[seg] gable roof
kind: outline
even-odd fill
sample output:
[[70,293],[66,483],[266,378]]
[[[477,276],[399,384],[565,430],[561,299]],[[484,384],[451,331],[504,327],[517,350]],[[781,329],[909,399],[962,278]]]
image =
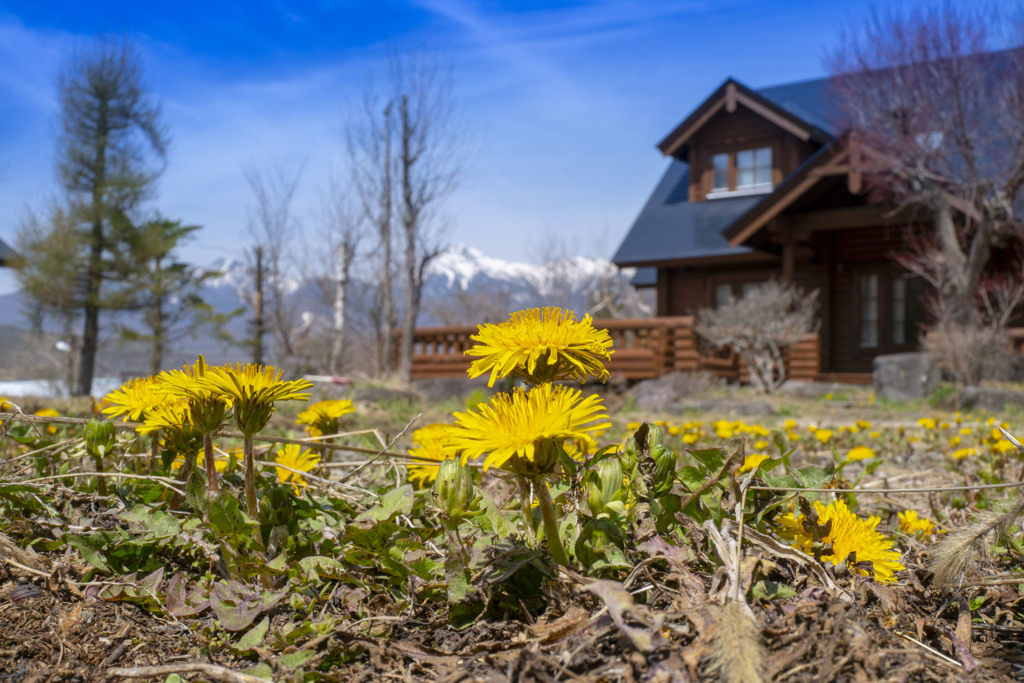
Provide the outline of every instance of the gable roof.
[[5,266],[9,267],[13,265],[17,253],[0,238],[0,266]]
[[663,154],[677,157],[684,161],[688,161],[686,144],[703,125],[721,110],[732,112],[739,103],[803,140],[813,140],[821,145],[832,137],[826,100],[826,79],[820,79],[777,86],[756,91],[730,77],[679,124],[657,145]]
[[[688,201],[689,172],[686,143],[697,129],[723,108],[727,110],[731,101],[748,107],[793,131],[804,131],[800,136],[826,147],[833,138],[827,79],[815,79],[770,87],[755,91],[729,78],[658,145],[663,154],[673,157],[665,173],[613,257],[612,261],[621,267],[642,266],[713,257],[731,257],[755,253],[753,248],[741,245],[734,239],[735,231],[725,232],[743,218],[754,219],[760,203],[778,194],[754,195],[692,203]],[[815,163],[808,159],[798,172]],[[811,158],[819,161],[822,155],[816,154]]]
[[674,158],[612,259],[619,266],[650,265],[654,262],[663,262],[752,253],[752,249],[740,246],[732,248],[722,231],[764,198],[757,195],[694,203],[688,202],[689,182],[689,164]]

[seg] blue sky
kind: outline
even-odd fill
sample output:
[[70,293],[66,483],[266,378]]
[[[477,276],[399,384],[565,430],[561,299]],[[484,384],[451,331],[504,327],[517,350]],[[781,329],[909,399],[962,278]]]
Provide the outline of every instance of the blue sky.
[[[590,256],[611,256],[667,164],[653,145],[729,75],[755,87],[824,76],[823,55],[836,43],[841,27],[867,13],[869,2],[713,0],[656,1],[499,2],[492,0],[423,0],[416,2],[345,0],[151,3],[132,1],[0,0],[0,238],[10,242],[27,207],[40,206],[56,192],[53,136],[57,124],[56,73],[83,40],[105,31],[132,35],[142,52],[147,83],[161,104],[173,141],[154,207],[168,217],[205,227],[183,256],[201,265],[221,256],[240,256],[247,245],[246,220],[251,199],[241,166],[304,168],[294,212],[312,231],[315,210],[331,169],[344,169],[344,125],[369,71],[379,68],[389,47],[439,45],[456,60],[456,97],[477,146],[461,186],[446,204],[447,242],[477,247],[492,256],[525,261],[543,261],[542,247],[557,236],[568,249]],[[2,275],[0,292],[13,288],[12,277]]]

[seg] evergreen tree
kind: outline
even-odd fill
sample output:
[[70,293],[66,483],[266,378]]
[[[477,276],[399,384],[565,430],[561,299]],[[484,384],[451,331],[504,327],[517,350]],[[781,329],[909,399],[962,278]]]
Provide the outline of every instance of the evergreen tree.
[[151,194],[162,167],[167,144],[167,131],[161,120],[160,109],[143,86],[140,57],[126,41],[105,39],[73,58],[60,75],[59,86],[61,121],[58,149],[58,175],[66,196],[67,213],[82,237],[84,255],[79,289],[83,328],[75,395],[87,395],[91,391],[100,331],[100,311],[131,305],[131,292],[114,284],[128,280],[135,270],[131,245],[137,242],[136,228],[129,218]]

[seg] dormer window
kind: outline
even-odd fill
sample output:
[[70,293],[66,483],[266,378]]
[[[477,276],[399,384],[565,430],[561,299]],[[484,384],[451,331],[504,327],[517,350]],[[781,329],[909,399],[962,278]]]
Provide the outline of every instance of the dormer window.
[[771,188],[772,155],[770,146],[756,149],[736,152],[737,181],[735,189],[766,188]]
[[758,193],[772,190],[772,147],[756,148],[719,153],[711,155],[712,175],[712,186],[708,198]]

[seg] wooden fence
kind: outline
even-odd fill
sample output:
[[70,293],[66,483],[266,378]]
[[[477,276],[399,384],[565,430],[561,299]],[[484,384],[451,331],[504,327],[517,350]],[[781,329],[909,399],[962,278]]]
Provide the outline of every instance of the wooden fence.
[[[603,319],[594,321],[593,326],[608,330],[614,344],[614,352],[607,366],[612,376],[632,380],[655,378],[672,371],[707,371],[731,381],[747,381],[747,367],[728,349],[699,349],[692,316],[640,319]],[[472,359],[463,353],[475,343],[469,338],[477,332],[477,326],[417,328],[414,338],[411,379],[424,379],[464,377]],[[818,376],[820,365],[820,341],[817,334],[810,334],[784,351],[788,378],[812,380]]]

